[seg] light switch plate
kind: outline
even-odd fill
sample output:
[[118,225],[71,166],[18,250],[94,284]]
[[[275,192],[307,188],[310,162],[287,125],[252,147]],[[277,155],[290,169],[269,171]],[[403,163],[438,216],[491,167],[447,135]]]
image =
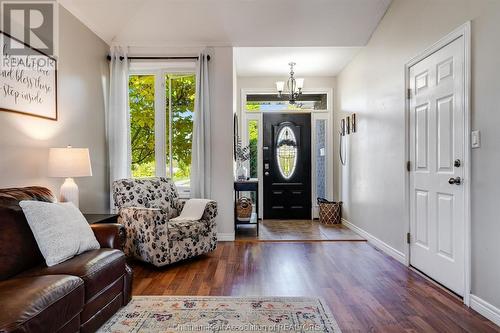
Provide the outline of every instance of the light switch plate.
[[480,148],[481,144],[481,137],[480,132],[479,130],[475,130],[471,132],[471,147],[474,148]]

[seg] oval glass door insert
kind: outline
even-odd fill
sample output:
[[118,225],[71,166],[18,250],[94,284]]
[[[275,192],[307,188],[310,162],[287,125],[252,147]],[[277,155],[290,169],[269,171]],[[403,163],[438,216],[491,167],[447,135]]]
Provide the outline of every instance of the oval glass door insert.
[[290,179],[293,175],[296,168],[297,160],[297,143],[295,135],[291,127],[285,125],[280,131],[278,135],[277,144],[277,148],[276,150],[279,170],[282,176],[286,179]]

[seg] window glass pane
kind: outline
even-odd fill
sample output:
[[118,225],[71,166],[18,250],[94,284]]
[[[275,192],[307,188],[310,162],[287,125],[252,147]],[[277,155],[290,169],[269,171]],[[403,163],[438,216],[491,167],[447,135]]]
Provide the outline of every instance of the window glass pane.
[[316,162],[316,197],[326,198],[326,120],[316,120],[315,128],[316,132],[316,150],[315,154]]
[[286,179],[290,179],[293,175],[296,166],[297,160],[297,144],[295,136],[292,129],[288,126],[284,126],[278,134],[277,147],[277,157],[279,170],[282,176]]
[[171,177],[177,185],[187,187],[190,185],[191,164],[191,152],[195,95],[196,83],[194,74],[168,74],[166,80],[170,83],[166,85],[167,89],[167,108],[170,107],[171,114],[168,114],[171,120],[170,124],[171,134],[171,153],[168,157],[171,162]]
[[258,135],[259,135],[258,122],[257,120],[249,120],[248,123],[248,133],[250,152],[250,160],[249,164],[250,178],[258,178]]
[[131,75],[129,78],[129,101],[131,129],[132,167],[132,177],[150,177],[155,175],[155,89],[155,79],[154,75]]
[[285,93],[281,98],[274,94],[251,94],[247,95],[246,104],[246,111],[277,111],[300,110],[327,110],[327,94],[311,94],[303,93],[297,100],[295,104],[289,104],[288,97]]

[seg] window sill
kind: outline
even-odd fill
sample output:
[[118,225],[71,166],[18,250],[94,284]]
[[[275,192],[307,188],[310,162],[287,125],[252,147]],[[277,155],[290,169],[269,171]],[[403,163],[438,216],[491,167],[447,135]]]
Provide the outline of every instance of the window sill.
[[190,188],[182,187],[177,187],[178,194],[180,199],[189,199],[191,197],[190,192]]

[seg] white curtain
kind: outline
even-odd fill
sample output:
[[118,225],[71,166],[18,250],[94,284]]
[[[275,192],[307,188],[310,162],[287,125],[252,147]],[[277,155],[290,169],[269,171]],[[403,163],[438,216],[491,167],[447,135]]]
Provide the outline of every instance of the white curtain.
[[[130,120],[128,108],[128,83],[129,63],[126,52],[122,49],[118,47],[113,47],[110,54],[111,58],[110,63],[110,87],[109,104],[107,109],[106,124],[106,129],[109,159],[110,180],[111,186],[113,181],[131,176],[131,158],[130,135]],[[111,196],[111,212],[114,209]]]
[[208,55],[205,53],[201,53],[198,60],[196,78],[196,95],[193,122],[192,156],[191,175],[190,184],[191,182],[191,198],[210,198],[211,190],[211,122],[209,102],[209,82]]

